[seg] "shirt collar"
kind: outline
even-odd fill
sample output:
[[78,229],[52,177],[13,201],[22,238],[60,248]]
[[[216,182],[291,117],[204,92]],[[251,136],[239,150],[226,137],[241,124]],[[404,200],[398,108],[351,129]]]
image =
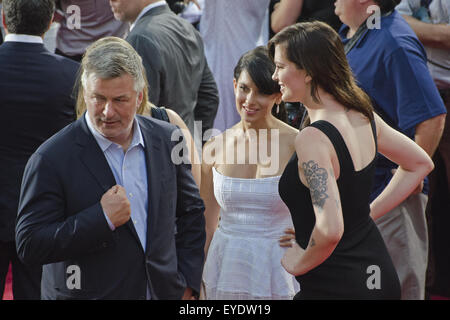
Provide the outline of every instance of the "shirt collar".
[[[90,131],[93,135],[98,144],[103,152],[104,152],[113,144],[118,146],[119,145],[111,141],[99,133],[94,127],[88,115],[88,111],[85,114],[85,119],[88,127]],[[135,146],[142,145],[140,146],[145,147],[145,146],[142,134],[139,123],[135,116],[133,123],[133,136],[132,140],[128,149],[130,149]]]
[[32,35],[18,34],[7,34],[5,38],[5,42],[19,42],[32,43],[36,43],[43,44],[43,40],[42,37]]
[[142,9],[142,10],[136,19],[131,25],[130,27],[130,31],[134,28],[138,20],[145,14],[150,10],[154,8],[159,6],[166,5],[166,1],[164,0],[162,0],[148,5]]
[[348,39],[347,36],[346,36],[349,29],[349,26],[348,26],[344,24],[343,23],[338,31],[339,34],[343,40],[347,40]]
[[350,38],[347,38],[347,34],[350,27],[344,24],[342,25],[339,31],[339,36],[340,34],[344,47],[345,53],[347,54],[355,47],[359,47],[362,41],[363,41],[370,30],[366,27],[366,23],[364,22],[358,29],[356,33]]

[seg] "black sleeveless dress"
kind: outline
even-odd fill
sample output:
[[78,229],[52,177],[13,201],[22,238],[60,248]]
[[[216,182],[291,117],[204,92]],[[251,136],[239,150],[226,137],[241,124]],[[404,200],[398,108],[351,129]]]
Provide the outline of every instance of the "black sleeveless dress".
[[[338,130],[329,122],[321,120],[310,124],[325,133],[332,143],[336,151],[340,167],[340,175],[337,181],[339,190],[344,222],[344,232],[342,238],[333,252],[323,263],[303,275],[295,277],[300,284],[300,291],[293,299],[400,299],[400,285],[398,277],[384,242],[378,229],[370,216],[369,196],[372,188],[375,166],[375,159],[366,167],[359,171],[355,171],[351,157],[343,139]],[[295,153],[284,170],[279,183],[279,194],[290,210],[296,234],[296,240],[301,247],[306,249],[315,223],[315,218],[309,189],[300,180],[298,173],[298,159]],[[372,128],[376,142],[375,126],[372,121]]]
[[163,121],[170,122],[170,120],[166,110],[165,107],[152,107],[151,110],[151,115],[152,117]]

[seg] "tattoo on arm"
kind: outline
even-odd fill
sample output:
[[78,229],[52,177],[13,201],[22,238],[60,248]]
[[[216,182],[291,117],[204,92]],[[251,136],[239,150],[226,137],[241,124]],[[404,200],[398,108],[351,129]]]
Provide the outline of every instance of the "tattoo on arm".
[[328,173],[324,168],[320,168],[317,163],[311,160],[303,163],[302,166],[310,191],[312,200],[312,204],[317,206],[322,209],[328,196],[326,192],[327,190],[327,185]]
[[340,201],[339,200],[335,200],[336,208],[337,210],[341,209],[340,205]]

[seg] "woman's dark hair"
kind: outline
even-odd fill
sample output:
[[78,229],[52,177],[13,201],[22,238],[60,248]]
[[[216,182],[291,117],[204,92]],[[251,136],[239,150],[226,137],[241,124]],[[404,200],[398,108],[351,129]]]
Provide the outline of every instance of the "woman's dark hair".
[[383,14],[388,12],[394,10],[397,5],[402,1],[400,0],[374,0],[374,1],[380,8],[381,13]]
[[319,87],[331,95],[340,103],[344,106],[362,113],[371,120],[373,119],[373,107],[369,97],[362,89],[358,87],[345,55],[343,44],[338,34],[329,26],[321,21],[298,23],[287,27],[273,37],[268,44],[269,55],[273,59],[275,51],[275,46],[280,45],[285,49],[286,58],[297,66],[298,69],[303,69],[312,78],[311,83],[311,90],[310,94],[315,102],[320,103],[318,92]]
[[[272,76],[275,70],[275,65],[271,58],[269,57],[267,48],[263,46],[259,46],[254,49],[247,52],[241,56],[234,70],[234,78],[238,80],[242,71],[246,70],[261,94],[270,95],[280,92],[280,87],[277,82],[272,79]],[[277,108],[276,103],[272,108],[272,115],[273,115],[280,120],[286,122],[287,116],[283,102]]]

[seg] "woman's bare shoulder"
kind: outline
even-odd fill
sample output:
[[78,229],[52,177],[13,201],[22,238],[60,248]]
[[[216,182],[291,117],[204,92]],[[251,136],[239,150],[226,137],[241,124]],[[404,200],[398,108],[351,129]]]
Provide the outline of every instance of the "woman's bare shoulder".
[[282,121],[278,120],[278,127],[281,133],[289,135],[295,135],[299,133],[299,130]]

